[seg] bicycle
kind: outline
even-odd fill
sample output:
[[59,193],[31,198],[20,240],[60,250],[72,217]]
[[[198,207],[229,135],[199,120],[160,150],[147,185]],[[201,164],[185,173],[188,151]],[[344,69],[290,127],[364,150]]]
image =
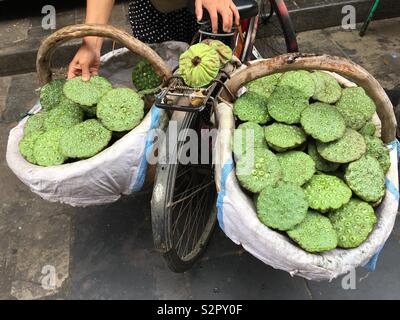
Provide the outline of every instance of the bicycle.
[[[169,268],[176,272],[183,272],[189,269],[203,253],[215,226],[217,218],[216,204],[217,192],[214,181],[214,169],[212,161],[199,161],[202,154],[202,144],[197,144],[197,160],[190,163],[183,163],[180,159],[184,156],[188,156],[186,146],[190,139],[190,129],[195,130],[197,137],[202,137],[202,129],[212,127],[212,116],[217,96],[226,81],[229,77],[228,73],[222,71],[207,89],[187,88],[178,74],[171,78],[165,85],[161,93],[157,95],[155,105],[171,112],[170,123],[174,122],[176,125],[173,129],[179,132],[180,138],[170,135],[172,129],[168,128],[164,139],[160,142],[160,150],[169,150],[168,155],[165,162],[157,165],[151,204],[151,209],[153,236],[155,248],[164,258]],[[228,33],[212,34],[209,19],[204,19],[200,24],[200,28],[197,38],[199,42],[206,38],[214,38],[219,39],[230,45],[235,55],[242,63],[261,56],[254,46],[254,42],[259,22],[267,23],[275,11],[280,22],[287,47],[288,52],[298,51],[296,38],[285,3],[281,0],[269,0],[271,10],[267,16],[260,15],[258,3],[252,0],[239,0],[234,1],[238,8],[241,18],[241,26]],[[194,98],[199,98],[198,90],[203,90],[203,103],[197,106],[190,106],[186,103]],[[208,147],[208,153],[204,158],[212,159],[212,137],[205,142]]]

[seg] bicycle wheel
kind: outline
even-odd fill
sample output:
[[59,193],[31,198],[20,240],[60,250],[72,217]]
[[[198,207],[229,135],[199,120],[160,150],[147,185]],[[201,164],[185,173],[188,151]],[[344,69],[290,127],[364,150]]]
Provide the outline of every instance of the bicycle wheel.
[[[151,205],[153,237],[156,250],[161,253],[170,269],[176,272],[183,272],[189,269],[202,254],[211,235],[216,222],[216,210],[215,206],[217,194],[214,181],[214,169],[211,161],[206,164],[183,164],[179,161],[172,163],[168,163],[171,159],[182,159],[183,152],[187,156],[185,146],[189,138],[189,129],[194,129],[198,135],[203,121],[201,114],[193,113],[173,112],[173,120],[177,121],[177,127],[182,139],[177,140],[171,137],[168,129],[160,150],[168,150],[170,158],[165,164],[159,164],[157,169]],[[199,152],[201,144],[197,145]]]
[[267,31],[268,41],[256,42],[257,47],[262,47],[262,50],[267,58],[285,53],[298,52],[298,45],[294,28],[287,8],[283,0],[260,0],[260,8],[261,24],[266,25]]

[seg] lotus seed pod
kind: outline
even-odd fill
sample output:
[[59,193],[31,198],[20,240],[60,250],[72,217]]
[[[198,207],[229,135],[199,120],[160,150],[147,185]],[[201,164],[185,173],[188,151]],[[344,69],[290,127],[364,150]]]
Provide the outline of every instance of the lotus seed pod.
[[319,155],[315,142],[310,142],[308,145],[308,153],[315,163],[316,169],[323,172],[332,172],[338,169],[340,165],[339,163],[334,163],[326,160]]
[[379,163],[384,173],[385,175],[389,169],[391,164],[390,159],[390,155],[389,150],[382,141],[378,137],[372,136],[364,136],[365,141],[367,146],[367,152],[366,154],[371,156],[378,160]]
[[62,154],[61,154],[59,146],[61,137],[67,129],[63,128],[56,128],[45,132],[38,137],[34,143],[33,154],[36,163],[41,166],[51,166],[60,165],[64,163],[68,158]]
[[311,77],[311,73],[305,70],[298,70],[296,71],[289,71],[284,73],[279,82],[277,86],[290,87],[297,89],[302,92],[305,97],[309,98],[313,96],[315,92],[315,84],[313,78]]
[[322,103],[313,103],[305,109],[303,111],[301,114],[301,124],[305,132],[310,135],[315,139],[322,142],[330,142],[336,140],[340,138],[344,135],[346,128],[345,122],[343,116],[338,112],[336,108],[330,105]]
[[55,80],[51,81],[43,86],[41,89],[40,94],[40,103],[42,107],[43,110],[46,111],[50,110],[57,106],[60,102],[62,97],[63,97],[63,87],[67,80],[61,79],[58,80]]
[[234,113],[240,120],[245,121],[249,121],[254,122],[260,124],[264,124],[268,122],[270,118],[267,107],[267,99],[266,97],[254,92],[247,92],[237,99],[234,104]]
[[296,185],[301,186],[312,178],[316,170],[315,167],[315,163],[311,157],[305,153],[300,151],[290,151],[278,154],[277,153],[278,160],[280,164],[282,170],[283,176],[283,181]]
[[352,192],[350,188],[340,179],[338,177],[324,174],[315,174],[312,178],[304,187],[306,197],[310,207],[311,208],[320,212],[326,212],[332,209],[337,209],[348,202],[352,196]]
[[200,43],[190,46],[188,50],[181,54],[179,61],[179,72],[184,81],[187,85],[195,88],[207,86],[213,79],[217,77],[220,67],[220,59],[216,50],[203,43]]
[[268,99],[272,93],[275,89],[278,83],[280,78],[282,75],[282,73],[277,73],[271,75],[262,77],[258,79],[246,83],[246,87],[247,91],[254,92],[264,96]]
[[237,129],[234,132],[232,144],[232,149],[235,155],[240,158],[246,153],[246,151],[250,149],[253,150],[256,148],[267,148],[265,139],[264,138],[264,131],[262,127],[256,123],[252,122],[247,122],[239,125]]
[[340,99],[336,104],[337,109],[343,116],[346,122],[346,126],[355,130],[359,130],[371,119],[374,114],[376,110],[375,104],[371,98],[366,94],[363,88],[359,87],[354,87],[350,88],[343,89],[342,95]]
[[44,132],[45,128],[44,121],[48,113],[44,112],[39,112],[29,117],[24,126],[24,135],[39,131],[40,132]]
[[290,230],[303,221],[306,216],[308,208],[308,204],[304,192],[301,187],[286,183],[283,183],[276,186],[268,186],[258,195],[256,204],[258,219],[264,224],[269,227],[283,231]]
[[376,132],[376,127],[374,123],[372,122],[367,122],[358,132],[364,136],[374,136]]
[[66,103],[68,104],[63,104],[49,111],[44,121],[44,124],[46,131],[53,129],[60,128],[69,128],[83,121],[84,114],[82,109],[78,105],[73,103],[71,104]]
[[336,248],[338,240],[336,232],[328,218],[312,210],[309,210],[304,220],[293,228],[292,230],[287,231],[288,236],[302,248],[307,251],[313,253],[328,251]]
[[128,88],[117,88],[110,91],[102,97],[97,106],[97,117],[107,129],[118,132],[127,131],[136,127],[142,120],[144,116],[144,103],[140,96],[134,91]]
[[259,192],[268,186],[275,185],[282,176],[281,168],[277,158],[272,152],[267,149],[262,148],[258,148],[251,152],[247,152],[236,164],[236,174],[240,183],[245,189],[254,193],[258,193]]
[[365,155],[360,159],[349,164],[345,173],[345,180],[348,185],[358,197],[368,202],[376,202],[385,195],[385,176],[379,162],[373,157],[369,155]]
[[293,87],[278,86],[272,93],[268,99],[268,111],[271,117],[275,119],[276,121],[285,123],[290,124],[300,123],[301,114],[305,108],[309,106],[309,101],[307,96],[305,96],[303,92]]
[[33,151],[35,143],[38,137],[44,133],[44,131],[31,131],[33,132],[26,133],[19,143],[19,149],[22,156],[29,162],[36,165],[36,161],[34,157],[34,151]]
[[82,159],[91,157],[97,154],[105,148],[111,140],[112,132],[107,129],[96,119],[90,119],[76,125],[65,132],[60,139],[60,151],[65,157]]
[[161,84],[162,78],[158,75],[149,61],[145,59],[141,59],[134,67],[132,73],[132,81],[136,89],[140,91],[152,89],[157,87]]
[[338,236],[338,246],[344,248],[354,248],[359,246],[367,239],[373,228],[377,220],[372,206],[365,202],[355,198],[354,198],[342,207],[330,213],[329,218]]
[[106,79],[102,77],[98,76],[92,76],[89,81],[83,81],[81,76],[73,78],[67,81],[64,86],[63,91],[66,97],[76,103],[84,107],[91,107],[97,104],[103,95],[112,89],[112,84]]
[[342,93],[342,89],[338,82],[333,76],[326,72],[320,71],[311,72],[311,76],[314,81],[315,87],[315,92],[312,99],[324,102],[322,103],[332,104],[336,102],[340,99]]
[[343,137],[335,141],[327,143],[324,143],[317,141],[317,149],[319,154],[325,159],[332,162],[341,163],[347,163],[358,159],[365,154],[367,149],[366,144],[362,135],[356,131],[351,129],[346,129]]
[[265,127],[264,132],[265,138],[269,146],[273,149],[279,152],[283,152],[289,149],[297,147],[303,144],[306,140],[306,136],[303,130],[297,126],[284,124],[280,123],[272,123],[274,124]]
[[232,59],[233,55],[232,49],[221,41],[213,39],[206,39],[201,42],[206,44],[217,51],[220,61],[220,68],[221,68]]

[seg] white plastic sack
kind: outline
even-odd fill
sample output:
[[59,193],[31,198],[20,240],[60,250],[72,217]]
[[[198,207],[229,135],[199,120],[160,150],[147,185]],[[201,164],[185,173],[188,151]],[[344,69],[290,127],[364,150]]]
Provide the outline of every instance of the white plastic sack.
[[[140,190],[143,185],[147,169],[147,163],[145,155],[153,149],[153,129],[159,128],[163,129],[168,123],[167,113],[153,106],[139,125],[108,148],[92,158],[75,162],[52,167],[42,167],[31,164],[22,157],[19,151],[18,145],[23,135],[23,128],[27,118],[23,119],[17,126],[10,131],[7,149],[6,159],[9,167],[18,177],[24,183],[35,193],[48,201],[65,203],[74,206],[81,206],[98,205],[116,201],[123,195],[127,195]],[[101,59],[102,65],[100,74],[110,79],[114,86],[132,86],[131,77],[132,68],[139,58],[124,48],[116,50],[105,55]],[[173,69],[177,64],[179,54],[187,49],[187,44],[178,42],[166,42],[152,47]],[[39,102],[31,109],[30,113],[35,113],[42,109]]]
[[232,105],[225,103],[220,103],[216,109],[216,116],[218,124],[218,135],[216,143],[216,158],[215,175],[218,193],[217,205],[218,213],[218,221],[221,228],[228,237],[238,245],[242,245],[244,249],[263,262],[277,269],[285,270],[292,275],[297,275],[312,280],[330,280],[348,272],[359,266],[366,266],[374,270],[377,257],[385,242],[392,231],[397,213],[399,200],[398,181],[398,157],[399,145],[397,140],[387,145],[390,150],[391,166],[386,177],[387,192],[382,202],[377,209],[378,222],[367,240],[357,248],[344,250],[336,249],[325,253],[317,254],[307,253],[292,242],[288,237],[269,228],[260,222],[257,216],[253,200],[243,192],[236,177],[231,147],[231,142],[235,125]]

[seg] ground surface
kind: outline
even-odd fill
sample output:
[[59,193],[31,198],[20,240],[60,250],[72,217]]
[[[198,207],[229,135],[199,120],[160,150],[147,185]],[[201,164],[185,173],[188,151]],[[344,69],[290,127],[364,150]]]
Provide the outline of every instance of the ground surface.
[[[34,73],[0,77],[0,299],[52,298],[79,299],[238,299],[320,299],[341,298],[346,299],[377,298],[400,299],[400,226],[398,222],[379,259],[376,271],[369,274],[363,269],[357,269],[356,289],[346,290],[342,288],[342,278],[331,283],[325,282],[317,283],[294,277],[265,265],[236,246],[217,228],[203,259],[185,274],[175,274],[169,271],[161,258],[153,249],[149,206],[150,194],[144,194],[125,198],[115,204],[87,209],[77,209],[44,201],[29,191],[8,169],[5,159],[8,132],[15,124],[22,112],[27,111],[37,98],[35,91],[39,86]],[[367,36],[360,39],[355,31],[347,32],[337,28],[306,32],[299,34],[300,50],[310,52],[314,51],[349,57],[369,70],[382,84],[397,105],[400,91],[399,63],[390,58],[390,53],[400,53],[400,19],[391,19],[372,23]],[[46,276],[53,266],[56,274],[56,287],[44,289],[42,285],[43,272]],[[271,39],[259,39],[257,44],[260,51],[264,53],[268,50]]]

